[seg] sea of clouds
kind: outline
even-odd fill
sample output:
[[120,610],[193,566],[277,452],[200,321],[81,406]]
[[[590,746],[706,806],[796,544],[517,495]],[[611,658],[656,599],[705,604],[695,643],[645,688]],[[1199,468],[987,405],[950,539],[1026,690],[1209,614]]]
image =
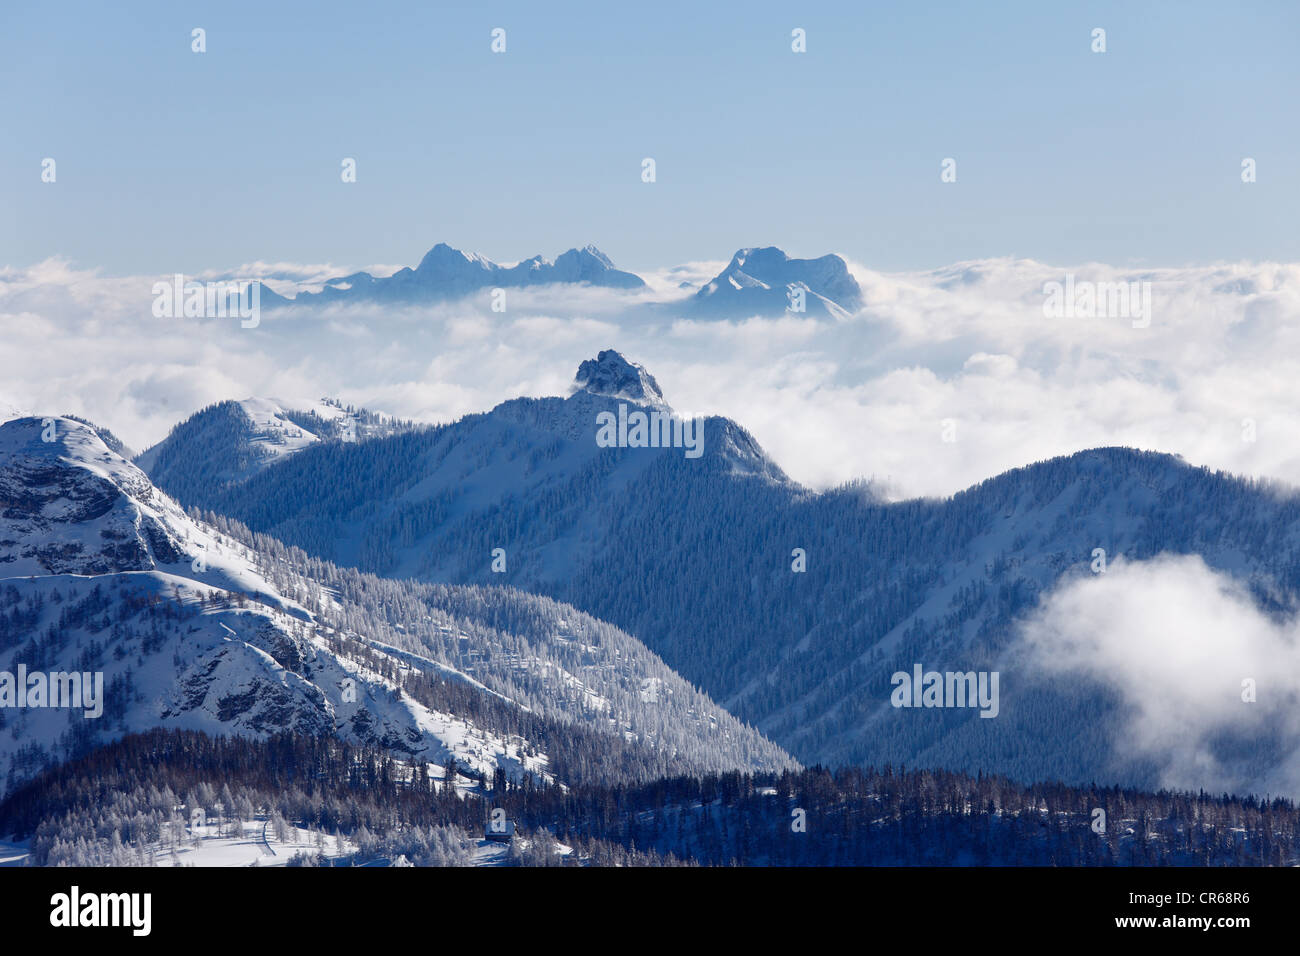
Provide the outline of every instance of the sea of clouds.
[[[566,394],[578,363],[608,347],[649,369],[678,413],[727,415],[748,428],[791,477],[815,488],[872,477],[894,497],[947,494],[1010,468],[1088,447],[1125,445],[1180,454],[1190,462],[1300,484],[1300,265],[1249,263],[1139,270],[1094,264],[1059,266],[1009,258],[962,263],[924,272],[884,273],[851,264],[865,294],[862,310],[845,319],[784,318],[697,322],[646,303],[689,296],[678,284],[706,282],[723,263],[695,263],[645,276],[651,288],[638,294],[575,286],[509,290],[505,313],[493,312],[487,291],[460,302],[417,308],[349,306],[263,310],[259,327],[244,329],[237,319],[154,318],[152,284],[170,276],[109,277],[59,259],[0,271],[1,404],[39,414],[73,413],[107,426],[138,451],[158,440],[177,422],[215,400],[256,396],[303,400],[327,396],[403,417],[442,423],[516,396]],[[1070,273],[1079,281],[1150,281],[1153,309],[1149,328],[1135,328],[1128,318],[1047,318],[1043,286]],[[334,266],[254,263],[226,273],[186,278],[257,277],[286,294],[350,271]]]

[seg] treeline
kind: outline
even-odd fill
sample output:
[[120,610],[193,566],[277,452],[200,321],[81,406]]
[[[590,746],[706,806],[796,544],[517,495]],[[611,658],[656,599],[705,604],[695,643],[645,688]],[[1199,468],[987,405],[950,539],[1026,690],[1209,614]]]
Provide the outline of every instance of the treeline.
[[[496,778],[469,783],[449,769],[454,786],[377,748],[353,746],[331,738],[280,736],[260,741],[157,730],[133,736],[39,775],[0,803],[0,833],[30,839],[34,862],[145,860],[147,848],[162,839],[166,821],[183,821],[197,808],[212,816],[263,813],[323,833],[337,834],[363,849],[347,862],[406,855],[409,862],[448,865],[467,863],[468,842],[481,837],[494,809],[519,827],[512,859],[522,863],[766,865],[963,865],[1150,866],[1293,865],[1300,861],[1300,812],[1290,801],[1049,784],[1024,786],[999,777],[927,771],[816,768],[763,774],[730,773],[666,778],[637,786],[554,786]],[[575,848],[567,857],[555,853],[556,841]]]
[[[388,750],[367,746],[354,746],[330,737],[311,738],[284,734],[262,740],[234,737],[212,737],[196,732],[158,729],[124,738],[76,760],[48,769],[0,801],[0,832],[29,843],[35,865],[132,865],[145,863],[172,844],[197,809],[213,821],[248,820],[256,814],[321,833],[341,835],[361,849],[346,864],[405,857],[418,865],[455,865],[469,863],[468,849],[482,835],[493,808],[502,806],[508,792],[528,796],[562,792],[562,787],[535,788],[531,777],[516,787],[501,774],[487,781],[462,776],[451,759],[441,781],[428,776],[427,765],[397,761]],[[588,837],[577,840],[569,863],[621,865],[674,865],[677,860]],[[522,825],[510,855],[517,863],[560,865],[567,859],[554,852],[554,834]]]

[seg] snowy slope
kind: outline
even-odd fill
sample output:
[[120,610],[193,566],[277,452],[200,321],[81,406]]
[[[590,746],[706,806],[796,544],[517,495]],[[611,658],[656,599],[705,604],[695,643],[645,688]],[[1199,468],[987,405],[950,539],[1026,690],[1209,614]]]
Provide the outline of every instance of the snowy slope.
[[[545,747],[516,734],[496,731],[403,688],[404,679],[423,673],[454,680],[521,713],[553,710],[551,733],[563,733],[559,718],[587,725],[623,745],[630,732],[639,747],[680,750],[688,727],[648,727],[636,704],[610,701],[605,685],[582,673],[584,652],[569,654],[557,623],[554,646],[474,621],[474,607],[485,606],[525,619],[520,597],[449,590],[423,601],[415,594],[398,611],[388,599],[373,607],[369,598],[383,583],[336,574],[325,584],[287,566],[288,555],[272,541],[270,556],[189,517],[136,467],[108,449],[90,427],[62,417],[50,428],[37,419],[17,419],[0,430],[0,671],[99,672],[104,676],[103,717],[86,719],[55,708],[0,709],[0,780],[10,785],[51,761],[125,732],[160,726],[259,736],[287,730],[382,745],[405,757],[433,764],[438,774],[449,759],[476,775],[549,776]],[[744,765],[750,756],[772,765],[787,765],[788,758],[691,690],[633,640],[603,625],[611,650],[629,662],[612,676],[631,687],[660,674],[701,718],[722,728],[719,746],[721,765]],[[482,667],[488,659],[505,662],[480,680],[456,663]],[[593,674],[608,682],[607,665],[592,660]],[[556,618],[585,619],[575,611],[556,608]],[[538,698],[529,706],[515,700],[530,693]],[[737,741],[728,757],[727,733]],[[551,687],[565,700],[550,702]]]
[[276,462],[292,456],[322,441],[354,442],[395,434],[408,429],[411,425],[362,409],[352,409],[333,399],[307,400],[286,400],[257,397],[218,403],[203,409],[172,429],[167,437],[135,458],[135,463],[159,485],[184,498],[197,487],[212,487],[239,483]]
[[[254,429],[255,441],[260,442],[266,453],[265,457],[268,462],[280,456],[292,454],[321,438],[289,419],[279,403],[270,399],[250,398],[238,402]],[[333,407],[321,403],[319,407],[333,411]]]

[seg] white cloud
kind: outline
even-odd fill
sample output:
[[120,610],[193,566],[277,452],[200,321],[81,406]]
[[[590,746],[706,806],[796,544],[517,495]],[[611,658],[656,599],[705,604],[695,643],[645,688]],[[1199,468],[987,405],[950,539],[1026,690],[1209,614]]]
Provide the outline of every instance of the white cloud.
[[[677,282],[707,278],[721,263],[699,263],[650,275],[651,289],[633,294],[595,288],[510,289],[505,313],[492,313],[489,295],[423,308],[340,307],[263,313],[261,327],[246,330],[229,320],[154,319],[150,311],[153,277],[106,277],[53,259],[28,269],[0,269],[0,357],[7,374],[0,391],[13,404],[47,413],[69,412],[103,422],[138,449],[160,438],[175,422],[208,402],[256,395],[316,397],[327,394],[405,417],[441,422],[521,394],[564,394],[579,361],[613,347],[652,371],[673,405],[683,412],[725,414],[748,428],[792,477],[816,487],[874,475],[902,494],[945,494],[1029,461],[1101,445],[1126,444],[1181,454],[1193,463],[1300,482],[1300,266],[1265,263],[1134,271],[1093,264],[1060,269],[1024,259],[996,259],[923,272],[887,274],[850,264],[864,291],[864,308],[845,321],[786,318],[696,322],[642,308],[648,301],[681,294]],[[1043,317],[1043,283],[1069,273],[1089,281],[1151,280],[1154,314],[1149,329],[1136,329],[1125,319],[1050,319]],[[256,263],[249,270],[311,284],[335,267]],[[941,441],[943,420],[955,420],[957,442]],[[1243,441],[1244,419],[1254,419],[1256,441]]]
[[[1179,789],[1300,795],[1300,621],[1293,617],[1278,621],[1262,613],[1239,581],[1208,568],[1199,557],[1164,556],[1145,562],[1113,562],[1105,573],[1064,581],[1023,625],[1022,640],[1032,665],[1049,673],[1085,675],[1117,690],[1128,712],[1126,731],[1116,741],[1117,756],[1150,759],[1159,768],[1161,785]],[[1255,703],[1243,701],[1243,680],[1255,681]]]

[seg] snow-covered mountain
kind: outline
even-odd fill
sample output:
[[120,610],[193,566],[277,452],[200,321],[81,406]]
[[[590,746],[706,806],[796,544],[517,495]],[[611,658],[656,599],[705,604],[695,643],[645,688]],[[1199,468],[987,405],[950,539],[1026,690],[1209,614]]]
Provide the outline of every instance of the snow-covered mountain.
[[[328,559],[385,575],[460,583],[501,581],[568,602],[637,636],[683,675],[807,763],[903,763],[1008,773],[1020,779],[1114,780],[1154,786],[1154,771],[1119,756],[1119,708],[1102,686],[1037,679],[1011,658],[1019,619],[1069,576],[1087,572],[1096,548],[1133,562],[1163,554],[1200,555],[1209,567],[1245,583],[1265,609],[1284,608],[1300,593],[1300,506],[1294,495],[1199,468],[1174,457],[1120,448],[1096,449],[1018,469],[944,500],[882,502],[860,485],[815,494],[789,481],[741,426],[723,419],[706,419],[702,455],[692,460],[676,448],[601,447],[595,439],[599,414],[664,411],[663,398],[648,372],[608,351],[584,366],[569,398],[515,399],[451,425],[351,448],[321,445],[269,468],[246,483],[196,501]],[[1003,670],[1015,693],[1004,693],[999,720],[982,720],[970,709],[918,715],[890,707],[890,676],[919,662],[945,670]],[[497,547],[507,556],[503,570],[494,573],[491,556]]]
[[[277,460],[292,455],[319,441],[361,441],[411,429],[412,424],[362,409],[347,407],[335,399],[290,402],[265,398],[250,398],[239,401],[224,401],[206,407],[172,429],[168,436],[136,457],[134,462],[157,482],[183,497],[192,487],[212,487],[241,482]],[[189,452],[195,447],[207,450],[201,459]]]
[[[815,259],[793,259],[777,247],[739,249],[721,273],[702,287],[688,303],[689,314],[714,318],[739,318],[756,315],[767,316],[788,312],[819,316],[839,317],[856,311],[862,303],[861,290],[841,257],[831,254]],[[802,299],[802,309],[796,304]]]
[[[176,487],[161,473],[158,482],[191,505],[228,515],[331,560],[391,577],[507,584],[535,591],[590,559],[592,547],[609,533],[601,513],[645,481],[673,480],[683,468],[695,480],[730,479],[789,485],[788,480],[745,430],[725,419],[712,417],[699,422],[700,457],[689,457],[687,447],[672,447],[673,429],[681,426],[649,373],[610,350],[580,366],[572,394],[565,398],[519,398],[454,423],[355,445],[315,445],[236,486]],[[600,415],[631,417],[638,412],[668,425],[668,440],[658,447],[602,447],[598,440]],[[176,470],[197,474],[208,453],[201,443],[177,447]],[[510,527],[499,523],[503,510],[527,512],[527,519]],[[500,547],[507,555],[503,571],[492,571],[491,550]],[[290,503],[286,495],[307,495]]]
[[101,717],[83,718],[81,708],[0,707],[0,781],[8,787],[48,764],[130,731],[159,726],[258,736],[287,731],[381,745],[408,759],[442,765],[452,758],[471,773],[581,781],[597,767],[611,779],[710,769],[791,765],[787,755],[689,686],[635,639],[572,608],[507,589],[446,587],[387,581],[332,567],[218,519],[221,528],[196,520],[154,487],[143,472],[109,448],[91,427],[74,420],[24,418],[0,425],[0,673],[102,673]]
[[[290,300],[263,289],[264,307],[358,302],[403,305],[455,300],[489,289],[576,283],[628,291],[644,290],[647,284],[635,274],[617,269],[609,258],[593,245],[567,250],[552,262],[538,255],[508,267],[439,242],[413,268],[405,267],[388,276],[376,276],[364,271],[327,280],[318,292],[303,291]],[[707,319],[802,314],[817,317],[840,317],[856,311],[862,305],[862,292],[840,256],[831,254],[812,259],[792,258],[776,246],[738,249],[724,270],[689,297],[669,302],[641,303],[637,308]]]
[[619,289],[641,289],[645,284],[639,276],[617,269],[609,258],[593,245],[568,250],[552,262],[538,255],[507,268],[477,254],[463,252],[440,242],[426,254],[415,269],[404,268],[387,277],[379,277],[363,272],[328,280],[319,293],[302,292],[290,301],[301,304],[343,302],[414,303],[457,299],[484,289],[544,285],[560,283],[581,283]]

